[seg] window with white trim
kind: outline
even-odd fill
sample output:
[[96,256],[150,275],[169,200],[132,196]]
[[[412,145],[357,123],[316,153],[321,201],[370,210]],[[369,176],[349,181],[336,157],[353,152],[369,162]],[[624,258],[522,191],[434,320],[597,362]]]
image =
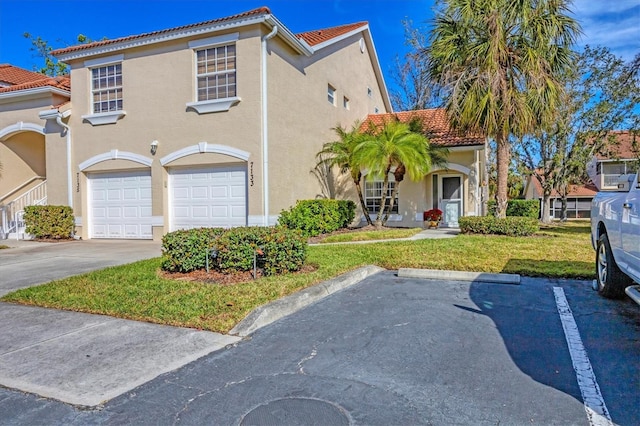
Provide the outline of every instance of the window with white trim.
[[343,97],[343,105],[344,109],[348,110],[350,109],[350,105],[349,98],[345,97]]
[[328,102],[333,105],[335,106],[336,104],[336,89],[332,86],[329,84],[327,88],[327,94]]
[[92,83],[92,110],[94,114],[111,112],[123,110],[122,72],[122,64],[116,63],[91,69]]
[[[382,198],[383,184],[383,180],[365,180],[364,193],[365,204],[369,213],[379,213],[380,205]],[[388,185],[386,205],[388,206],[391,200],[391,196],[395,187],[395,181],[393,175],[390,173]],[[396,192],[396,195],[391,213],[398,213],[398,195]]]
[[197,101],[207,101],[235,97],[237,93],[236,80],[236,48],[235,44],[228,44],[226,45],[213,47],[196,50],[196,75]]

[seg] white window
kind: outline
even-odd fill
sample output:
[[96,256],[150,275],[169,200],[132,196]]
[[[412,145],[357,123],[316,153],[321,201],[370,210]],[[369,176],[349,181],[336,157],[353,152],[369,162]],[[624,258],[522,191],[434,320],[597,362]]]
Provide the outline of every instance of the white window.
[[369,97],[373,97],[372,96],[373,93],[371,88],[369,87],[367,87],[367,94]]
[[92,109],[94,114],[105,113],[123,110],[122,73],[122,64],[116,63],[91,69],[92,81]]
[[344,109],[345,109],[349,110],[350,108],[349,104],[349,100],[346,96],[344,97],[343,98],[343,105]]
[[207,101],[235,97],[237,93],[236,82],[236,47],[234,43],[226,45],[207,48],[196,50],[196,75],[197,101]]
[[335,106],[336,104],[336,89],[332,86],[329,84],[327,88],[327,94],[328,102],[333,105]]
[[[378,179],[370,181],[365,181],[364,193],[365,203],[369,213],[378,213],[382,199],[383,181]],[[395,182],[392,174],[390,174],[387,192],[387,196],[386,205],[388,206],[390,202],[392,193],[395,186]],[[398,213],[398,195],[396,192],[396,195],[391,213]]]

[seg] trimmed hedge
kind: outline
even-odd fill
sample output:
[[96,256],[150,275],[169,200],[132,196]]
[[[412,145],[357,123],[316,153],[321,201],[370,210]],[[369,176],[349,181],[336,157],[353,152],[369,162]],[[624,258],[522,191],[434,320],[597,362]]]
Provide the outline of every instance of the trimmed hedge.
[[297,202],[296,205],[288,210],[283,210],[280,214],[278,222],[281,226],[301,231],[304,236],[309,237],[331,232],[348,226],[354,220],[356,204],[352,201],[348,200],[318,199],[320,200],[302,200]]
[[217,268],[223,272],[249,271],[253,269],[254,253],[259,252],[256,260],[265,275],[274,275],[299,270],[305,262],[307,253],[307,245],[306,240],[299,232],[282,227],[241,227],[230,229],[215,241],[218,251],[216,262]]
[[211,249],[215,247],[215,240],[226,231],[224,228],[198,228],[187,230],[179,230],[164,235],[162,239],[162,269],[171,272],[189,272],[200,269],[205,269],[207,260],[207,256],[211,254]]
[[523,217],[515,217],[497,218],[493,216],[467,216],[459,218],[459,226],[462,233],[483,234],[492,234],[512,236],[528,236],[533,234],[539,230],[539,224],[537,218]]
[[[530,200],[514,199],[512,200],[508,200],[506,216],[527,217],[537,219],[540,217],[540,205],[539,200]],[[496,207],[496,200],[490,200],[487,204],[488,211],[490,215],[495,215]]]
[[38,205],[36,206],[29,206],[25,207],[24,219],[26,226],[26,233],[33,235],[37,239],[43,239],[47,238],[54,239],[68,239],[72,237],[74,233],[75,222],[72,208],[68,206]]
[[[300,269],[306,260],[307,250],[306,240],[299,232],[281,227],[239,227],[230,229],[214,228],[203,228],[177,231],[166,234],[162,241],[162,252],[163,256],[162,269],[171,272],[189,272],[205,268],[209,256],[209,267],[224,272],[248,271],[253,269],[254,252],[258,251],[257,263],[266,275],[273,275]],[[215,259],[210,255],[214,248],[217,253]]]

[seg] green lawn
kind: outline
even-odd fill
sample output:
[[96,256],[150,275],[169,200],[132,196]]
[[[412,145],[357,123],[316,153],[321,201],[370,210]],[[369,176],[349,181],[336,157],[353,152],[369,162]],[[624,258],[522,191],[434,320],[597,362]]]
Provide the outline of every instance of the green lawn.
[[263,278],[258,280],[229,286],[163,279],[158,274],[160,259],[153,259],[85,274],[22,290],[4,296],[1,300],[47,307],[102,314],[125,318],[223,332],[227,332],[253,309],[263,304],[360,266],[374,264],[389,269],[404,267],[470,271],[515,273],[523,275],[590,279],[594,277],[594,253],[590,244],[588,223],[580,222],[545,228],[533,237],[515,237],[463,235],[448,239],[384,242],[359,245],[342,245],[337,250],[335,245],[319,245],[309,247],[308,263],[318,266],[315,272]]
[[363,241],[379,240],[396,239],[407,238],[417,234],[422,231],[422,228],[401,228],[397,229],[371,230],[351,232],[327,236],[320,241],[320,243],[352,242]]

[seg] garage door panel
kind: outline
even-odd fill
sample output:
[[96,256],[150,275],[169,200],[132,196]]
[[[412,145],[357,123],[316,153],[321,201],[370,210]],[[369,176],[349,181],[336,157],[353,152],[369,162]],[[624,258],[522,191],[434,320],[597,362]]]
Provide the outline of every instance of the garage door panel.
[[171,230],[186,229],[197,227],[229,227],[246,225],[246,166],[233,166],[231,167],[216,167],[170,170],[170,192],[172,196],[170,202]]
[[152,238],[152,196],[150,171],[135,171],[133,172],[120,172],[93,174],[89,175],[91,212],[90,223],[90,234],[92,238],[126,238],[145,239]]

